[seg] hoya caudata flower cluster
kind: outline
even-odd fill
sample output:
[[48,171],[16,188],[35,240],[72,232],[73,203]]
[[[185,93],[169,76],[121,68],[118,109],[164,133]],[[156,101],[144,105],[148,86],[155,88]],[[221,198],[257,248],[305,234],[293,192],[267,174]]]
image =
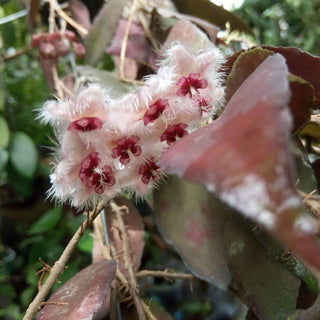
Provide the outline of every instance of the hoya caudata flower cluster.
[[91,86],[87,87],[75,97],[66,101],[47,101],[41,112],[41,118],[55,128],[61,147],[51,179],[52,183],[51,194],[58,200],[64,202],[68,201],[75,207],[89,207],[99,200],[107,200],[124,191],[129,190],[141,194],[146,193],[150,187],[162,177],[161,168],[157,166],[157,161],[163,152],[178,140],[194,130],[207,119],[217,112],[224,93],[218,71],[223,59],[219,50],[212,45],[202,50],[191,49],[179,43],[175,43],[166,52],[165,58],[161,63],[157,73],[148,77],[143,85],[134,92],[126,94],[119,98],[113,98],[102,88]]

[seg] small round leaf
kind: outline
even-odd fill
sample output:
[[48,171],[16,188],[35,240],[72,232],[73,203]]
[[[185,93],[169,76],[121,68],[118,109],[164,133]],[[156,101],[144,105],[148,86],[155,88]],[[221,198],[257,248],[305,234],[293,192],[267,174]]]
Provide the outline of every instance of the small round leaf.
[[7,150],[6,150],[1,147],[0,148],[0,172],[2,172],[6,166],[6,165],[8,161],[8,154]]
[[29,136],[22,132],[18,132],[13,134],[12,133],[12,138],[10,142],[9,149],[9,158],[11,163],[14,168],[21,176],[31,179],[34,175],[36,171],[38,162],[38,153],[36,148],[33,143],[33,142]]
[[[0,147],[5,148],[8,146],[10,134],[9,128],[6,120],[4,117],[0,116]],[[1,92],[0,94],[1,96]]]

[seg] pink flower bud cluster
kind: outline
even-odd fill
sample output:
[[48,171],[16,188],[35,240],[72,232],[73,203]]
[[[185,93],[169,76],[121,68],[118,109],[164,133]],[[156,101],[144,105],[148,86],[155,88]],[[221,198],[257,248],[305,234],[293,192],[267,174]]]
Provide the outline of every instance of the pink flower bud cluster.
[[148,76],[143,85],[136,90],[117,98],[112,97],[104,90],[96,86],[90,86],[81,91],[76,97],[66,101],[47,101],[41,112],[41,117],[44,121],[53,125],[57,133],[61,148],[54,171],[51,176],[52,184],[51,194],[57,199],[63,202],[68,201],[75,207],[89,207],[99,200],[108,200],[123,191],[133,191],[140,195],[146,193],[154,183],[160,180],[163,174],[157,164],[157,160],[166,149],[211,118],[213,114],[217,113],[223,100],[224,90],[221,84],[219,69],[223,60],[221,53],[213,45],[200,51],[188,48],[179,43],[175,43],[165,53],[165,58],[161,63],[157,74]]
[[85,47],[78,40],[76,34],[72,31],[66,30],[64,33],[58,32],[46,34],[47,33],[41,33],[33,35],[31,45],[34,48],[39,48],[39,52],[41,56],[45,59],[55,59],[66,56],[70,52],[71,44],[72,44],[76,56],[80,58],[84,58],[86,51]]

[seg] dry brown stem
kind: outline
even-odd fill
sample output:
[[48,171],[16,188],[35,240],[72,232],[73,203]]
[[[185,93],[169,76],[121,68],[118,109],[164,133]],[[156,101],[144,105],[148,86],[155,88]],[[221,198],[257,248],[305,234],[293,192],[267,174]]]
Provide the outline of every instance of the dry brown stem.
[[125,31],[121,46],[120,59],[120,78],[126,81],[125,79],[126,79],[124,71],[125,62],[127,45],[130,32],[130,29],[132,24],[133,18],[135,14],[136,13],[138,0],[133,0],[131,10],[131,12],[129,16]]
[[137,312],[139,320],[146,320],[146,316],[145,309],[143,306],[142,301],[140,297],[139,288],[135,277],[131,252],[130,242],[129,239],[123,218],[123,214],[127,214],[129,209],[125,206],[119,207],[113,200],[110,203],[112,209],[115,213],[116,217],[123,242],[123,246],[124,258],[125,266],[128,272],[128,280],[130,287],[130,293],[133,298]]
[[194,276],[192,274],[186,273],[180,273],[172,272],[168,270],[161,271],[155,270],[141,270],[135,274],[136,278],[151,277],[161,277],[165,279],[185,279],[190,280],[194,279]]
[[55,263],[53,267],[51,268],[50,273],[47,279],[38,292],[34,299],[30,304],[23,319],[24,320],[32,320],[34,316],[39,310],[44,300],[48,294],[50,290],[64,270],[66,265],[69,260],[71,255],[75,249],[78,243],[82,236],[85,232],[91,225],[94,220],[98,215],[103,208],[101,205],[100,205],[88,215],[85,221],[81,225],[71,239],[60,257]]

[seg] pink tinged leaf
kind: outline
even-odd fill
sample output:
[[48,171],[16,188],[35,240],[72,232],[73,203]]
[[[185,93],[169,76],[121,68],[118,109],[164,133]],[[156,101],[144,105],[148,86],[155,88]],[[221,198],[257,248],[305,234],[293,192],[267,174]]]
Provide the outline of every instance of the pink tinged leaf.
[[[181,44],[187,47],[201,49],[206,48],[212,46],[212,42],[210,41],[205,33],[192,23],[185,18],[181,18],[174,24],[169,33],[163,45],[163,49],[170,49],[174,43],[178,39]],[[155,71],[159,66],[158,61],[164,56],[154,53],[149,56],[149,63]],[[166,10],[163,12],[158,9],[160,15],[166,17],[176,13],[170,11],[170,13]],[[162,27],[160,33],[164,32]],[[157,26],[157,22],[153,24]]]
[[213,24],[205,20],[190,15],[186,15],[168,10],[160,8],[159,7],[158,12],[162,17],[170,18],[171,17],[176,17],[178,20],[170,31],[166,41],[174,41],[178,38],[181,43],[189,44],[195,46],[197,41],[203,41],[205,34],[199,29],[194,26],[197,25],[204,30],[205,30],[209,37],[212,42],[215,42],[219,28]]
[[110,260],[93,264],[84,269],[68,281],[52,294],[48,301],[55,303],[46,305],[44,307],[37,315],[37,320],[54,320],[58,319],[71,320],[92,320],[99,319],[107,314],[110,306],[110,285],[115,276],[116,264],[114,260]]
[[[234,93],[239,87],[241,84],[266,58],[275,52],[257,47],[256,47],[243,52],[238,52],[228,59],[224,69],[228,75],[226,83],[226,88],[225,99],[227,103]],[[296,132],[306,122],[310,119],[310,109],[313,109],[316,100],[314,94],[313,86],[310,83],[295,75],[291,74],[289,76],[291,93],[290,108],[293,118],[294,123],[293,132]],[[288,60],[285,61],[289,64]],[[230,69],[232,64],[232,70]]]
[[[124,64],[124,74],[127,79],[132,79],[132,80],[136,79],[137,75],[138,75],[139,67],[138,62],[133,59],[126,57]],[[115,60],[116,70],[119,71],[120,70],[121,60],[117,55],[115,58]]]
[[154,216],[162,236],[177,250],[190,270],[198,277],[221,288],[226,289],[230,283],[231,277],[229,270],[224,258],[224,253],[222,237],[223,231],[225,212],[219,216],[219,212],[222,211],[222,206],[211,200],[213,196],[207,192],[205,188],[201,186],[189,183],[175,176],[171,176],[168,180],[166,184],[162,185],[158,189],[154,191]]
[[[142,61],[146,60],[151,50],[150,44],[147,39],[143,28],[140,23],[132,22],[130,29],[129,36],[127,44],[126,53],[126,57],[133,59]],[[111,46],[106,51],[110,54],[120,56],[123,39],[125,32],[128,20],[123,18],[119,22],[119,24],[116,33],[112,41]]]
[[291,47],[279,47],[263,46],[261,47],[279,53],[285,57],[290,73],[291,73],[309,82],[314,88],[316,98],[314,108],[320,108],[320,76],[319,78],[320,70],[320,57],[314,56],[297,48]]
[[250,309],[257,315],[260,320],[285,320],[295,310],[301,282],[295,275],[272,256],[256,239],[248,228],[248,222],[243,219],[206,190],[203,186],[192,184],[176,176],[171,176],[166,183],[160,186],[154,193],[154,217],[163,237],[179,252],[189,269],[198,277],[223,289],[228,287],[239,294]]
[[[208,190],[213,192],[230,205],[275,233],[275,236],[299,256],[320,269],[320,259],[319,250],[313,236],[308,234],[312,228],[312,222],[305,216],[301,216],[295,219],[303,210],[300,198],[296,192],[294,179],[292,175],[293,164],[289,148],[289,138],[291,127],[290,116],[287,109],[290,97],[290,93],[288,81],[288,70],[283,56],[276,54],[263,62],[243,83],[230,100],[224,112],[216,121],[186,137],[165,152],[157,164],[166,172],[177,174],[193,182],[205,184]],[[298,244],[303,243],[305,250]],[[298,227],[299,222],[305,226]]]
[[86,58],[86,62],[90,65],[96,64],[103,55],[106,49],[110,44],[115,33],[124,8],[125,2],[124,0],[111,0],[104,5],[95,18],[87,36],[85,39],[85,43],[87,51]]
[[[141,218],[139,213],[133,204],[128,200],[122,197],[114,200],[119,206],[127,206],[130,212],[124,215],[123,216],[124,222],[127,229],[128,234],[131,248],[134,270],[138,272],[140,265],[144,247],[144,225]],[[109,208],[105,209],[105,213],[107,221],[107,225],[109,226],[109,239],[111,244],[113,244],[116,250],[119,254],[119,267],[123,273],[127,274],[127,270],[124,259],[123,254],[123,241],[121,235],[117,226],[117,220],[115,216],[113,211]],[[93,262],[99,261],[103,260],[101,244],[95,241],[94,243]]]

